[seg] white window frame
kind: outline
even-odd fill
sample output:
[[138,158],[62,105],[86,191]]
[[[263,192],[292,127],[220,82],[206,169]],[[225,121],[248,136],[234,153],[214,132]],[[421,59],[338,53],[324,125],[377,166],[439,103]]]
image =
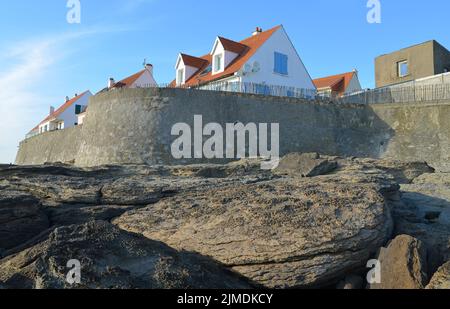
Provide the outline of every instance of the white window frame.
[[177,78],[176,76],[177,81],[177,85],[183,85],[185,82],[185,68],[179,68],[177,71]]
[[[408,60],[405,60],[397,62],[397,65],[398,75],[400,78],[408,76],[410,73],[409,68],[409,64]],[[402,74],[402,65],[403,65],[406,64],[407,66],[407,72],[406,74]]]
[[224,55],[223,53],[219,53],[214,55],[213,64],[213,73],[219,73],[224,71]]

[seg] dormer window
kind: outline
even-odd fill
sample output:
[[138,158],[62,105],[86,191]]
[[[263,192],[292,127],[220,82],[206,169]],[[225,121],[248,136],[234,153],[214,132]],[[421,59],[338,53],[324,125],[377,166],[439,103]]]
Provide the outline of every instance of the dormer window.
[[216,74],[224,72],[231,63],[238,57],[246,51],[248,47],[240,43],[236,42],[220,37],[218,37],[215,42],[212,50],[210,54],[212,57],[212,73]]
[[218,73],[223,71],[223,54],[218,54],[214,56],[214,62],[213,66],[214,68],[214,72],[212,73]]
[[200,58],[195,57],[184,54],[180,54],[177,61],[175,68],[176,72],[176,85],[179,86],[189,83],[192,76],[208,65],[208,61],[206,59]]

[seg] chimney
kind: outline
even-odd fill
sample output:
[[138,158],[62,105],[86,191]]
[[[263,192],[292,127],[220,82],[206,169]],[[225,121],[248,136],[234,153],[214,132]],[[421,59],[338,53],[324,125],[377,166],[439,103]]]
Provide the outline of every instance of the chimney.
[[50,107],[49,115],[52,115],[55,111],[55,107],[51,106]]
[[77,97],[78,95],[79,94],[75,93],[74,97]]
[[67,103],[70,99],[68,96],[66,96],[65,100]]
[[256,27],[256,30],[251,34],[254,36],[258,35],[258,34],[262,33],[263,29],[262,31],[262,28],[258,27]]
[[148,71],[149,69],[150,74],[153,75],[153,65],[151,64],[145,64],[145,67]]
[[108,82],[108,89],[110,89],[114,86],[115,82],[114,78],[110,78]]

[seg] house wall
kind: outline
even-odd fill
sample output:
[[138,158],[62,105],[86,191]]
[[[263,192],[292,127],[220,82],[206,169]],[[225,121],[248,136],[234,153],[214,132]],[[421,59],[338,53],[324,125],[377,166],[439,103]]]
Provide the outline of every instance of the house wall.
[[148,71],[150,70],[145,70],[145,72],[135,81],[131,87],[132,88],[140,88],[152,86],[156,86],[157,84],[154,78],[150,72]]
[[415,87],[419,89],[427,86],[440,85],[444,86],[448,84],[450,88],[450,71],[449,73],[445,73],[431,76],[399,84],[385,86],[392,89],[400,88]]
[[434,62],[435,68],[435,74],[438,74],[450,72],[450,52],[444,47],[437,42],[435,40],[434,45],[434,54],[435,64]]
[[354,92],[361,91],[362,89],[361,85],[358,78],[357,74],[354,74],[345,92],[347,94],[353,93]]
[[181,61],[176,70],[176,74],[178,74],[178,70],[180,69],[184,69],[184,78],[183,83],[184,83],[198,71],[200,69],[191,66],[187,66],[182,62]]
[[70,128],[75,126],[75,123],[78,123],[78,117],[75,113],[75,106],[77,105],[88,106],[89,102],[89,98],[93,95],[89,92],[85,94],[77,101],[68,108],[59,116],[58,115],[58,119],[62,119],[64,122],[64,128]]
[[[89,99],[92,95],[92,93],[88,92],[87,92],[78,100],[59,115],[56,118],[63,121],[63,129],[65,128],[69,128],[75,126],[75,123],[78,123],[78,117],[75,113],[75,106],[78,105],[87,106],[89,103]],[[39,130],[47,125],[48,131],[52,131],[57,129],[55,123],[49,121],[45,123],[44,123],[39,126]]]
[[[261,70],[257,73],[252,73],[243,77],[243,82],[260,83],[265,83],[269,85],[279,85],[307,89],[316,89],[310,76],[300,57],[289,38],[284,28],[281,28],[275,32],[259,50],[251,57],[247,63],[252,66],[257,61],[260,65]],[[278,74],[274,72],[274,52],[282,53],[288,56],[288,75],[286,76]]]

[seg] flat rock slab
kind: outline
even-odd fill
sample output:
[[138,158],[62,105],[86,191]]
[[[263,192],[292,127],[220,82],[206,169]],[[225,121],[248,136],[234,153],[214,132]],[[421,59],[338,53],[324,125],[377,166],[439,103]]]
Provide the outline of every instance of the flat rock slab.
[[[45,241],[10,257],[0,260],[0,284],[5,288],[48,288],[52,289],[69,288],[87,288],[91,289],[106,288],[152,288],[175,289],[197,289],[201,288],[244,289],[254,287],[248,281],[228,270],[212,260],[193,253],[179,252],[161,243],[133,234],[121,230],[106,222],[98,221],[80,225],[74,225],[56,229]],[[81,283],[72,285],[67,282],[67,274],[74,267],[66,268],[68,261],[76,259],[81,263]]]
[[349,180],[334,176],[308,179],[287,178],[252,184],[232,184],[216,188],[179,194],[142,209],[128,212],[112,222],[125,230],[142,234],[148,238],[161,241],[175,248],[196,252],[213,258],[251,279],[267,287],[278,288],[319,286],[342,276],[349,270],[365,265],[370,256],[376,252],[388,239],[392,230],[392,222],[388,208],[377,184],[367,182],[367,178]]

